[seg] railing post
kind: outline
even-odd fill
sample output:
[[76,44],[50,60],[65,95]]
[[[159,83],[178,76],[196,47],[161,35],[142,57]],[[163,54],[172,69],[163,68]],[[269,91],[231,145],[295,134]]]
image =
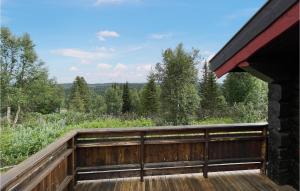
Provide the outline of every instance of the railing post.
[[208,151],[209,147],[208,149],[209,134],[207,129],[205,129],[205,148],[204,157],[204,161],[203,174],[204,178],[207,178],[208,176]]
[[141,132],[140,139],[140,170],[141,168],[140,173],[140,181],[143,182],[144,180],[144,132]]
[[68,186],[68,190],[71,191],[72,191],[76,188],[74,188],[76,183],[75,176],[75,137],[71,138],[67,143],[67,147],[70,149],[72,149],[72,153],[69,156],[67,162],[67,174],[68,176],[72,176],[72,179]]
[[262,144],[261,150],[262,166],[260,170],[261,174],[266,174],[266,161],[267,163],[266,159],[267,143],[267,127],[264,127],[262,133],[262,134],[264,137]]

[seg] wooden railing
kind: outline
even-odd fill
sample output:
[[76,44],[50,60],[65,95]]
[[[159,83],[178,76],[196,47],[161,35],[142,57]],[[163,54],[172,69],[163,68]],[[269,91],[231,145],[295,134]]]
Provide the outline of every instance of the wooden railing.
[[208,172],[254,169],[260,169],[264,174],[266,163],[266,150],[267,124],[235,124],[229,125],[190,126],[176,127],[127,128],[117,129],[83,129],[72,132],[55,142],[9,171],[1,176],[1,190],[73,190],[77,181],[102,179],[124,177],[140,177],[142,182],[145,176],[190,173],[196,173],[203,172],[204,177],[208,177]]

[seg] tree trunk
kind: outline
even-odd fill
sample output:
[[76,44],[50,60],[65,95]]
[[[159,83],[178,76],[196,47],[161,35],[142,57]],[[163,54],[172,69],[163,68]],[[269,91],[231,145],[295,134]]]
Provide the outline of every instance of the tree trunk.
[[7,106],[7,114],[6,118],[7,116],[7,121],[10,126],[11,124],[11,107],[9,106]]
[[21,108],[19,104],[18,107],[15,117],[13,125],[13,128],[15,128],[17,122],[18,122],[19,115]]

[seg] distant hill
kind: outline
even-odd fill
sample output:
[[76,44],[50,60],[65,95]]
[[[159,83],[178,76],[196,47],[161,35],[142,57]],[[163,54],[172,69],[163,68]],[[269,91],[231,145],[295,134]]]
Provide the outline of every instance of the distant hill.
[[[103,95],[106,89],[110,87],[115,83],[100,83],[98,84],[88,84],[88,86],[98,94],[99,94]],[[129,83],[129,88],[134,88],[139,90],[143,88],[145,84],[146,83]],[[72,87],[72,83],[61,83],[63,84],[58,84],[63,87],[64,90],[66,95],[68,95],[71,87]],[[117,83],[118,85],[122,85],[125,83]]]

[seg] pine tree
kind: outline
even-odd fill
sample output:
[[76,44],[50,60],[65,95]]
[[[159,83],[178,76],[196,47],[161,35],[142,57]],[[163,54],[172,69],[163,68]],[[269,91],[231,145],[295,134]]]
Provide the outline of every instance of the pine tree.
[[161,99],[163,116],[166,121],[171,123],[175,125],[182,124],[187,124],[192,116],[193,117],[199,104],[199,97],[197,91],[197,72],[196,66],[198,63],[197,59],[198,57],[198,51],[195,50],[191,53],[186,52],[183,48],[183,44],[179,44],[175,50],[169,49],[165,50],[163,54],[163,62],[159,68],[161,69],[160,74],[162,79],[161,86]]
[[148,116],[153,116],[158,114],[159,108],[159,96],[157,88],[155,81],[155,76],[151,73],[148,78],[148,81],[143,90],[142,95],[142,109],[144,114]]
[[84,112],[85,111],[84,104],[84,103],[80,95],[78,87],[79,86],[75,86],[73,91],[72,96],[69,102],[69,110],[80,112]]
[[217,117],[218,114],[222,113],[222,110],[225,106],[224,98],[222,95],[218,85],[216,81],[216,77],[214,73],[209,69],[207,61],[204,65],[203,70],[203,74],[202,78],[200,82],[200,87],[199,94],[201,99],[200,106],[200,117]]
[[[86,82],[84,78],[82,77],[77,76],[74,81],[72,86],[71,89],[69,100],[68,108],[77,111],[81,112],[85,112],[89,111],[89,107],[90,103],[91,93]],[[79,104],[80,104],[76,110],[76,103]],[[81,108],[81,104],[83,105],[83,109]]]
[[85,77],[79,77],[78,82],[78,86],[81,99],[83,100],[84,106],[85,111],[89,111],[90,105],[91,93],[87,83],[84,78]]
[[120,88],[115,84],[113,84],[111,88],[106,89],[105,94],[105,100],[107,108],[107,113],[111,115],[116,115],[120,114],[120,113],[122,109],[122,92]]
[[127,81],[123,86],[123,90],[122,99],[123,102],[122,107],[122,113],[126,113],[130,112],[132,108],[131,107],[131,100],[129,88],[128,83]]

